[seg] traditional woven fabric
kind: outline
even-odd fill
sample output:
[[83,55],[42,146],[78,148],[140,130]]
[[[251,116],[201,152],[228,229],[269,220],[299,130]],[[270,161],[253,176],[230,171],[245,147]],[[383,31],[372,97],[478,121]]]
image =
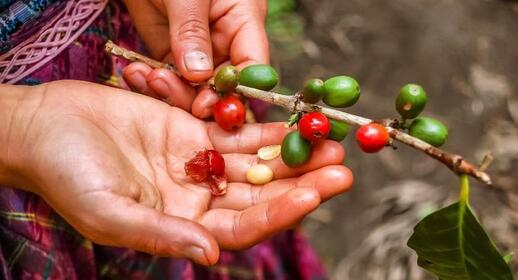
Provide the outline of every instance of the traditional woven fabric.
[[[65,3],[65,0],[19,0],[15,1],[3,0],[0,3],[2,10],[0,13],[0,53],[7,51],[23,36],[15,36],[14,34],[22,30],[24,26],[26,29],[30,29],[32,23],[44,22],[40,18],[46,10],[48,14]],[[40,19],[39,22],[35,20]]]
[[[324,279],[325,275],[321,265],[313,251],[299,232],[291,231],[282,234],[242,252],[222,252],[220,261],[216,265],[209,267],[198,266],[187,260],[160,258],[126,249],[98,246],[85,239],[70,226],[39,197],[31,193],[0,186],[0,279],[165,279],[207,279],[211,280],[244,279]],[[111,3],[92,25],[53,59],[28,76],[22,79],[19,84],[35,84],[62,79],[75,79],[121,86],[121,70],[127,62],[109,57],[103,53],[103,46],[106,40],[110,39],[127,48],[142,51],[142,46],[137,39],[129,17],[117,3]]]
[[[22,32],[25,36],[19,34],[11,36],[11,43],[5,43],[6,47],[14,44],[14,40],[25,39],[8,51],[0,56],[0,82],[5,83],[14,83],[28,75],[48,62],[60,53],[74,41],[92,22],[102,11],[109,0],[70,0],[65,2],[63,7],[54,13],[44,13],[48,18],[43,17],[38,20],[39,24],[35,24],[27,23],[28,27],[24,25],[18,33]],[[57,6],[53,6],[46,10],[55,10]]]

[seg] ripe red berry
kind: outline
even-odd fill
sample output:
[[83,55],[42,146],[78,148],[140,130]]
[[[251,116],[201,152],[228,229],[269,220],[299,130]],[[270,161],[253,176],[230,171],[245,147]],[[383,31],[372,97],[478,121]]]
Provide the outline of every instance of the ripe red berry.
[[246,113],[245,108],[243,104],[237,97],[231,95],[219,100],[216,104],[215,103],[213,114],[217,124],[223,129],[228,131],[232,131],[237,129],[241,127],[245,122]]
[[321,140],[326,139],[331,129],[331,126],[328,118],[323,114],[319,112],[312,112],[304,115],[300,120],[298,126],[300,133],[302,137],[312,142],[317,142]]
[[357,131],[356,135],[356,139],[360,147],[364,152],[369,153],[374,153],[379,151],[385,147],[388,143],[390,138],[389,134],[384,126],[376,123],[372,123],[367,125],[361,126]]
[[184,168],[187,176],[197,182],[204,182],[208,184],[213,195],[222,195],[226,193],[226,189],[225,164],[224,159],[221,154],[214,150],[204,150],[196,153],[196,155],[185,164]]

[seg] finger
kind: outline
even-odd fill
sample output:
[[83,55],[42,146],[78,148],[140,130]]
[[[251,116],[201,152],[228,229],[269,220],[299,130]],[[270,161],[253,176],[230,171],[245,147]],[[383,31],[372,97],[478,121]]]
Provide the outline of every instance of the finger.
[[249,247],[263,240],[276,233],[289,228],[310,212],[317,208],[320,202],[318,193],[314,189],[301,188],[292,190],[278,198],[268,202],[255,205],[242,211],[238,211],[226,209],[216,209],[208,211],[201,219],[200,223],[206,227],[216,238],[222,248],[235,250]]
[[[213,44],[214,59],[219,63],[230,58],[232,64],[238,66],[239,69],[251,64],[269,64],[269,54],[268,41],[265,28],[266,5],[259,0],[252,4],[236,4],[229,10],[225,2],[214,2],[210,14],[212,25],[211,33]],[[252,45],[248,42],[254,42]]]
[[308,162],[298,167],[292,168],[285,165],[282,160],[281,156],[269,161],[262,161],[255,155],[239,154],[235,153],[231,154],[223,154],[225,161],[226,169],[226,175],[229,182],[246,182],[246,172],[254,165],[259,163],[264,164],[270,167],[274,174],[274,179],[279,179],[297,176],[316,169],[329,165],[337,165],[343,163],[345,156],[345,151],[340,143],[335,141],[327,140],[314,146],[311,156]]
[[100,243],[107,245],[113,245],[126,247],[156,255],[172,257],[186,257],[198,263],[207,265],[214,264],[219,257],[219,249],[215,239],[204,227],[189,220],[164,214],[152,208],[141,205],[127,198],[109,196],[99,198],[100,200],[105,199],[109,208],[103,209],[95,223],[101,225],[104,231],[100,233]]
[[[269,64],[269,52],[268,41],[265,29],[264,21],[246,23],[239,31],[232,43],[231,48],[230,59],[233,65],[240,69],[252,64]],[[246,44],[246,42],[254,42],[254,44]]]
[[209,88],[203,88],[198,94],[194,100],[192,107],[192,114],[196,117],[202,119],[208,118],[212,115],[213,111],[213,106],[218,102],[219,98],[216,92]]
[[229,132],[222,129],[215,123],[212,122],[207,124],[208,134],[216,150],[217,150],[221,153],[256,153],[258,149],[264,146],[276,144],[280,144],[285,135],[293,129],[286,128],[283,122],[259,124],[246,124],[241,128],[234,132]]
[[210,0],[185,1],[183,0],[168,0],[165,3],[169,20],[171,40],[171,48],[173,55],[174,63],[182,75],[187,79],[194,82],[198,82],[206,80],[211,77],[213,68],[212,53],[212,45],[209,28],[209,12]]
[[152,68],[145,64],[140,62],[134,62],[125,67],[122,74],[124,80],[133,91],[158,99],[160,97],[151,89],[150,89],[147,83],[146,78],[152,70]]
[[149,87],[167,103],[173,106],[181,108],[189,112],[191,111],[191,107],[196,96],[196,92],[194,88],[183,81],[175,74],[171,71],[166,69],[155,69],[148,74],[147,79]]
[[229,183],[225,196],[214,197],[210,204],[211,209],[221,208],[237,210],[242,210],[257,204],[266,202],[274,199],[295,188],[311,188],[316,190],[319,194],[321,201],[324,202],[337,195],[347,191],[352,186],[353,176],[350,170],[346,167],[342,165],[335,165],[331,166],[327,166],[305,174],[297,178],[282,179],[273,181],[263,186],[256,186],[245,183]]

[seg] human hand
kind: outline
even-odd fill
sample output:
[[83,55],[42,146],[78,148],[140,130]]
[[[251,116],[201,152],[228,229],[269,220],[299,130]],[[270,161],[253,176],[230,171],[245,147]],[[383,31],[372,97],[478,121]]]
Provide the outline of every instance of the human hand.
[[[263,186],[254,186],[246,183],[245,174],[249,167],[258,161],[255,153],[261,146],[279,143],[288,130],[280,123],[246,125],[234,133],[225,132],[213,123],[206,123],[181,110],[147,97],[108,87],[76,81],[61,81],[34,87],[0,86],[0,92],[29,91],[17,105],[6,122],[11,129],[0,132],[0,139],[7,145],[0,145],[0,164],[6,162],[17,176],[9,182],[23,182],[19,186],[38,194],[69,223],[84,236],[99,244],[124,247],[170,257],[186,257],[205,265],[217,262],[220,248],[235,250],[251,246],[272,235],[295,225],[322,202],[349,189],[352,180],[351,172],[341,164],[345,154],[340,144],[329,141],[315,147],[311,161],[297,169],[287,168],[280,158],[266,162],[274,170],[275,180]],[[184,163],[201,149],[217,149],[226,160],[227,195],[214,198],[206,186],[197,184],[185,175]]]
[[[218,67],[229,63],[241,68],[251,64],[268,63],[269,59],[268,43],[264,25],[266,13],[266,0],[190,0],[124,0],[138,30],[153,58],[174,64],[185,79],[195,82],[204,81],[212,76],[214,66]],[[217,94],[208,88],[201,89],[199,93],[169,70],[161,69],[154,70],[142,63],[134,63],[125,68],[123,73],[126,81],[134,90],[156,98],[164,99],[171,105],[179,107],[190,112],[198,118],[206,118],[212,114],[212,107],[217,101]]]

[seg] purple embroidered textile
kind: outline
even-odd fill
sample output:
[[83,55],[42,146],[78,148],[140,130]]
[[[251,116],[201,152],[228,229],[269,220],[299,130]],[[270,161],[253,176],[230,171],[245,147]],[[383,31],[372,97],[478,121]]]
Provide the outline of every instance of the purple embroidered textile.
[[[161,258],[130,250],[96,245],[85,239],[71,227],[40,198],[34,194],[5,187],[0,187],[0,279],[196,279],[222,280],[231,279],[326,279],[325,273],[317,257],[305,239],[298,231],[289,231],[278,235],[262,243],[242,252],[222,252],[220,261],[216,265],[209,267],[198,266],[187,260]],[[35,84],[62,79],[75,79],[121,86],[121,70],[126,62],[103,54],[103,46],[106,40],[110,39],[125,47],[140,51],[144,49],[139,42],[128,15],[119,3],[111,2],[103,12],[77,39],[53,59],[28,76],[22,79],[19,84]]]

